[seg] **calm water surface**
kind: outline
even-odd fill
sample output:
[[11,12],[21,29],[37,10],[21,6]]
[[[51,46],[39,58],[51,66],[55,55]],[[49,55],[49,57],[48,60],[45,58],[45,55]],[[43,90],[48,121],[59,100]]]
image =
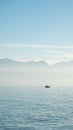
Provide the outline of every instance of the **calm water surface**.
[[0,87],[0,130],[73,130],[73,88],[71,87],[59,88],[53,88],[47,89],[43,87]]

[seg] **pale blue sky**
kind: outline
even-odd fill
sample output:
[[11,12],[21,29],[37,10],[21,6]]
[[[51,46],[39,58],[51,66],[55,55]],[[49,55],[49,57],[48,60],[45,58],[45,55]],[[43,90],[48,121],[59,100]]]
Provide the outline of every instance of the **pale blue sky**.
[[46,60],[47,62],[52,63],[58,61],[65,61],[72,60],[73,58],[73,0],[0,0],[0,58],[4,58],[6,57],[18,60]]

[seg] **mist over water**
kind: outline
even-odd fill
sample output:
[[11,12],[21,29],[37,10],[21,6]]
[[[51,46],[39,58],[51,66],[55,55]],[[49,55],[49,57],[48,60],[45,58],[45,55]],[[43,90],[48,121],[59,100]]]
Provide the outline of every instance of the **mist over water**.
[[1,60],[0,61],[0,86],[25,86],[23,85],[28,86],[39,86],[43,85],[42,86],[47,84],[51,84],[55,86],[72,86],[73,84],[73,78],[72,80],[73,74],[73,62],[63,63],[61,63],[55,64],[51,66],[47,64],[47,63],[43,61],[36,62],[32,61],[34,62],[28,62],[22,63],[24,62],[18,62],[8,59],[3,59]]
[[30,87],[32,86],[26,87],[27,86],[21,87],[16,86],[14,87],[10,87],[4,86],[6,87],[0,87],[0,130],[39,130],[37,129],[44,130],[73,130],[73,87],[57,87],[51,87],[50,89],[46,89],[44,86],[38,87]]
[[63,71],[56,71],[48,70],[46,71],[0,71],[0,86],[25,86],[23,85],[28,86],[39,86],[43,85],[41,86],[48,84],[48,85],[59,86],[72,86],[73,84],[73,80],[72,76],[73,78],[73,73],[71,72],[65,71],[67,72]]

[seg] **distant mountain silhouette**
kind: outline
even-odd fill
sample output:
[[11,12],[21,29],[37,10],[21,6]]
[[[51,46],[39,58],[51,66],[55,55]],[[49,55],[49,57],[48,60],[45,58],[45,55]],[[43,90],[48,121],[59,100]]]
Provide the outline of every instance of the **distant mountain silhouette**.
[[3,58],[5,59],[0,59],[0,67],[5,68],[3,67],[9,68],[13,68],[17,69],[18,68],[31,69],[36,69],[36,68],[40,69],[44,69],[45,67],[45,69],[49,66],[48,63],[47,63],[44,61],[33,61],[25,62],[21,62],[9,59],[10,58]]
[[72,85],[73,87],[73,61],[66,62],[62,62],[51,65],[50,65],[44,61],[35,61],[25,62],[21,62],[9,59],[10,58],[6,58],[4,59],[0,59],[0,85],[5,85],[3,86],[9,85],[13,86],[12,85],[16,86],[15,85],[19,86],[23,85],[22,86],[26,85],[28,86],[32,85],[36,86],[41,85],[52,83],[58,85],[56,86],[62,85],[62,86],[66,85],[68,86]]
[[1,65],[8,66],[6,65],[10,66],[8,65],[13,66],[22,66],[26,67],[24,66],[37,67],[51,67],[49,66],[56,67],[60,67],[73,66],[73,61],[66,62],[62,62],[56,63],[52,65],[49,65],[47,62],[43,61],[35,61],[21,62],[17,61],[7,58],[3,58],[5,59],[0,59],[0,67]]
[[0,59],[0,64],[10,64],[17,63],[17,62],[8,58],[3,58],[5,59]]
[[60,62],[53,65],[52,66],[53,68],[62,69],[66,69],[73,68],[73,61],[68,61],[70,62]]

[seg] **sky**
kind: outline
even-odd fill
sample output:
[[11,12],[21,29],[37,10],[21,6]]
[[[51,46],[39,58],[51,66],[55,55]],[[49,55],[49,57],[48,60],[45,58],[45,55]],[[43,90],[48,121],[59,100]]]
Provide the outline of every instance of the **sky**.
[[68,61],[73,60],[73,0],[0,0],[0,58],[8,58],[20,61],[37,60],[44,60],[50,64],[57,62]]

